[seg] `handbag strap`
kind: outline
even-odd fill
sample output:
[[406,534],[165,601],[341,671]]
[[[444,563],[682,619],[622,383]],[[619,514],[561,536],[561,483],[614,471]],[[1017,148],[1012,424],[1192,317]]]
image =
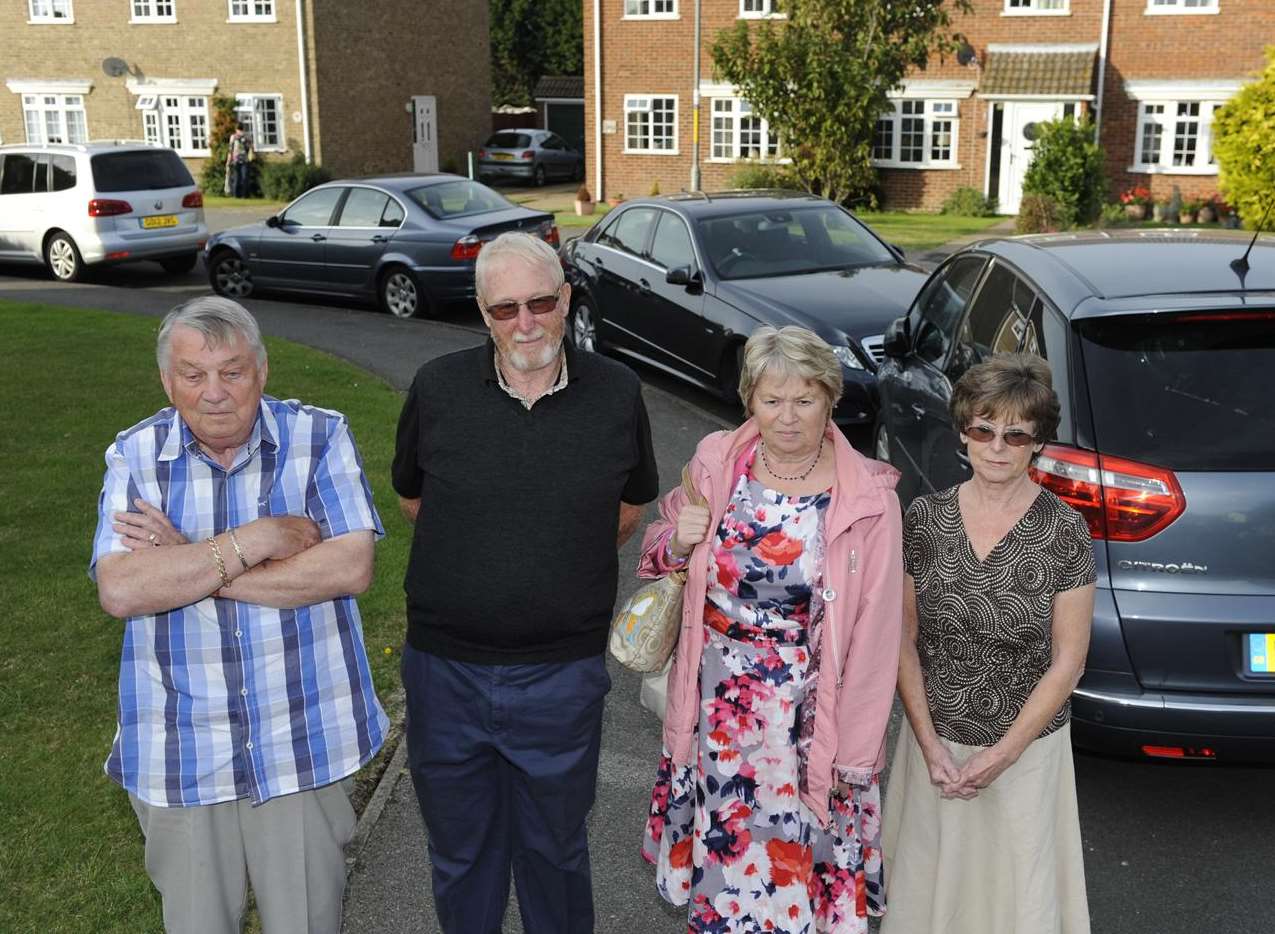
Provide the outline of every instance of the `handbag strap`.
[[682,469],[682,487],[688,498],[688,502],[697,505],[708,507],[709,503],[705,497],[697,491],[692,480],[688,463]]

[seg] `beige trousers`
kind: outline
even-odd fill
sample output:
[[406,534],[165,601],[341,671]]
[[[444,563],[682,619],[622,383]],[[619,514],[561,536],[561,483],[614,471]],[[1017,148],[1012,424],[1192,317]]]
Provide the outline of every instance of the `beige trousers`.
[[318,789],[275,798],[254,809],[246,799],[204,806],[154,807],[129,794],[145,838],[145,865],[150,878],[162,896],[164,924],[168,934],[239,934],[247,898],[247,884],[250,879],[265,934],[339,934],[346,873],[343,850],[353,833],[356,819],[343,782]]

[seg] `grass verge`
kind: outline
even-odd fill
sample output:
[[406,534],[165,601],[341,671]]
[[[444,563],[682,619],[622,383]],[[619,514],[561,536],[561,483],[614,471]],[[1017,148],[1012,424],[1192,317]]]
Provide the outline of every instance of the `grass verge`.
[[262,198],[238,198],[222,195],[204,193],[204,208],[241,208],[259,210],[263,217],[276,213],[286,207],[287,202],[269,200]]
[[[0,538],[8,619],[0,635],[0,825],[5,843],[0,850],[0,930],[7,932],[162,932],[159,899],[144,871],[141,835],[124,792],[101,771],[113,736],[122,624],[103,614],[86,573],[103,470],[103,452],[116,433],[166,405],[153,360],[156,319],[30,303],[0,302],[0,438],[0,472],[6,493],[0,500]],[[384,382],[336,358],[281,340],[267,339],[271,365],[270,393],[281,398],[295,397],[344,412],[350,419],[388,536],[377,547],[376,580],[360,603],[369,655],[378,693],[387,700],[396,695],[399,652],[404,629],[401,584],[410,540],[387,479],[401,397]],[[369,792],[365,779],[355,796],[364,800]]]
[[881,238],[910,252],[929,250],[957,238],[979,233],[1007,218],[999,217],[968,217],[895,211],[873,212],[855,212],[857,217],[869,226]]

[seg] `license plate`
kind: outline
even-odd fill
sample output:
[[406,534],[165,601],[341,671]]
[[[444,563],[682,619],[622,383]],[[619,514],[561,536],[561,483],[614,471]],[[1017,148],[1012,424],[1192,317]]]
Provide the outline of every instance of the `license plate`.
[[173,227],[178,225],[178,217],[175,215],[158,215],[154,216],[143,217],[141,220],[142,227],[146,229]]
[[1249,633],[1247,637],[1247,649],[1246,653],[1247,671],[1252,674],[1275,674],[1275,633]]
[[512,154],[508,153],[493,153],[492,155],[494,160],[499,161],[509,161],[513,159]]

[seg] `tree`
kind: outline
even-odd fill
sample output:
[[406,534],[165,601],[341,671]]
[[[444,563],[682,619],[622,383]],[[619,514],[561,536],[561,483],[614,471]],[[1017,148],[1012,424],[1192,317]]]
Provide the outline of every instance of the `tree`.
[[951,10],[969,13],[969,0],[785,0],[786,21],[764,21],[751,28],[745,20],[720,33],[711,51],[719,76],[732,84],[777,133],[802,185],[836,202],[868,192],[876,178],[871,162],[871,141],[878,117],[889,108],[887,93],[898,86],[910,68],[924,68],[932,52],[943,54],[956,48],[962,37],[951,32]]
[[1223,195],[1238,210],[1247,227],[1255,227],[1275,204],[1275,45],[1266,49],[1267,65],[1256,81],[1247,85],[1213,114],[1213,151],[1220,170],[1219,184]]
[[535,85],[542,75],[579,75],[583,73],[583,6],[580,0],[490,0],[490,38],[493,75],[493,103],[523,106],[532,102]]
[[1069,116],[1037,124],[1031,163],[1024,176],[1023,194],[1043,194],[1053,199],[1060,206],[1062,226],[1069,227],[1078,223],[1087,224],[1095,220],[1101,211],[1107,188],[1103,151],[1096,141],[1093,123],[1088,121],[1078,122]]

